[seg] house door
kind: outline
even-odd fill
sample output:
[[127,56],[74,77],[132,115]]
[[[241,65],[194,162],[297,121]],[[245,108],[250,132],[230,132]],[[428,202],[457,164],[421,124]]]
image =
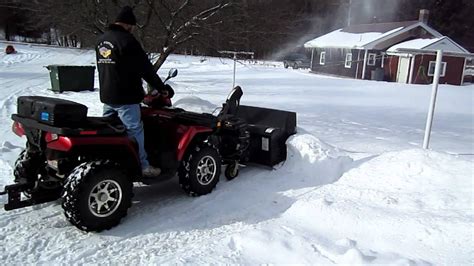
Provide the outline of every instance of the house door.
[[397,76],[397,82],[402,83],[407,83],[407,81],[409,74],[410,58],[406,57],[400,57],[399,60]]

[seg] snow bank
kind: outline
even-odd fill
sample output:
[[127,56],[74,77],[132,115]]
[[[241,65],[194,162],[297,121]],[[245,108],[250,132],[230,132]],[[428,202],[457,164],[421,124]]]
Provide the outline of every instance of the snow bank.
[[334,182],[339,179],[342,175],[352,164],[353,160],[334,147],[321,141],[313,135],[306,133],[301,134],[297,134],[289,138],[287,142],[288,152],[288,157],[284,165],[284,169],[281,170],[289,175],[295,176],[303,179],[306,178],[317,178],[319,185],[328,184]]
[[186,110],[188,111],[202,113],[214,113],[218,107],[212,103],[195,96],[189,96],[180,99],[176,101],[173,105],[173,107],[177,108],[181,108]]
[[[473,241],[469,233],[472,228],[472,163],[450,155],[420,150],[407,150],[398,152],[389,152],[376,157],[361,160],[359,166],[352,169],[343,175],[338,182],[324,187],[301,199],[285,212],[284,218],[302,227],[307,233],[332,239],[329,244],[317,249],[330,253],[334,262],[346,262],[346,252],[337,252],[333,245],[342,239],[349,239],[358,245],[355,254],[362,253],[351,260],[363,263],[387,263],[394,258],[400,258],[406,262],[456,264],[466,264],[472,260],[472,251],[468,247]],[[445,239],[449,235],[449,245]]]

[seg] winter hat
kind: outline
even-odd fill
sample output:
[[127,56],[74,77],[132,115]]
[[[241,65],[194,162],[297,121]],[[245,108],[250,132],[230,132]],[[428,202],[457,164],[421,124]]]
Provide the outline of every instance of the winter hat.
[[130,25],[136,25],[136,18],[131,7],[129,6],[124,6],[118,15],[115,22],[119,22],[124,23]]

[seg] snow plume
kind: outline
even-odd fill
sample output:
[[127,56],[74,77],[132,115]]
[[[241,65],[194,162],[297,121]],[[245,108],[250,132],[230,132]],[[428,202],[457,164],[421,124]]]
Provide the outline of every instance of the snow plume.
[[340,9],[344,9],[339,13],[343,16],[340,19],[347,22],[349,15],[349,3],[350,5],[350,24],[362,24],[369,23],[386,22],[390,22],[394,21],[397,12],[399,8],[400,0],[344,0],[348,2],[347,5],[342,5]]
[[334,30],[342,28],[347,26],[350,19],[350,25],[359,24],[387,22],[397,21],[396,15],[401,1],[399,0],[342,0],[337,6],[333,5],[328,6],[326,15],[311,17],[311,29],[308,29],[303,36],[292,41],[282,45],[281,49],[272,55],[270,59],[281,60],[286,55],[296,51],[303,52],[302,46],[308,41]]
[[270,56],[271,61],[272,60],[282,60],[284,59],[286,55],[296,52],[301,53],[305,53],[305,51],[303,48],[304,43],[317,37],[319,36],[311,33],[305,35],[294,41],[284,44],[281,49],[280,49],[275,53]]
[[329,30],[333,30],[335,26],[339,28],[345,25],[338,25],[334,26],[330,15],[320,16],[315,15],[312,17],[306,19],[310,22],[311,28],[305,30],[305,33],[302,33],[302,36],[291,41],[281,45],[280,49],[271,55],[269,59],[276,60],[281,60],[288,54],[294,52],[305,53],[310,57],[310,51],[305,51],[303,48],[306,42],[318,37],[329,32]]

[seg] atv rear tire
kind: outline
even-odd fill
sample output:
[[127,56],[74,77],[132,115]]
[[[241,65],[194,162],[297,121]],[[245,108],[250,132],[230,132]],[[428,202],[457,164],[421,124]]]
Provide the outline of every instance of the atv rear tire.
[[198,196],[210,193],[216,186],[220,178],[221,166],[221,158],[216,147],[209,143],[205,142],[193,148],[187,153],[182,162],[178,171],[179,181],[181,187],[185,192],[191,196]]
[[107,160],[99,160],[101,161],[86,162],[76,167],[68,177],[62,195],[62,205],[67,220],[78,228],[84,231],[94,231],[98,232],[109,229],[119,224],[121,219],[127,215],[127,210],[131,205],[133,194],[133,183],[121,169],[117,164]]
[[37,182],[41,180],[41,170],[46,168],[46,163],[44,159],[37,155],[27,153],[27,150],[23,150],[18,157],[15,163],[13,172],[14,176],[14,183],[30,183],[32,188],[22,192],[24,196],[29,199],[33,199],[37,197],[43,198],[43,199],[47,198],[51,200],[55,200],[59,198],[61,194],[62,188],[61,184],[58,182]]
[[46,161],[42,160],[40,156],[35,156],[31,154],[28,154],[25,148],[19,155],[14,165],[14,183],[24,183],[33,181],[37,181],[40,169],[44,168]]

